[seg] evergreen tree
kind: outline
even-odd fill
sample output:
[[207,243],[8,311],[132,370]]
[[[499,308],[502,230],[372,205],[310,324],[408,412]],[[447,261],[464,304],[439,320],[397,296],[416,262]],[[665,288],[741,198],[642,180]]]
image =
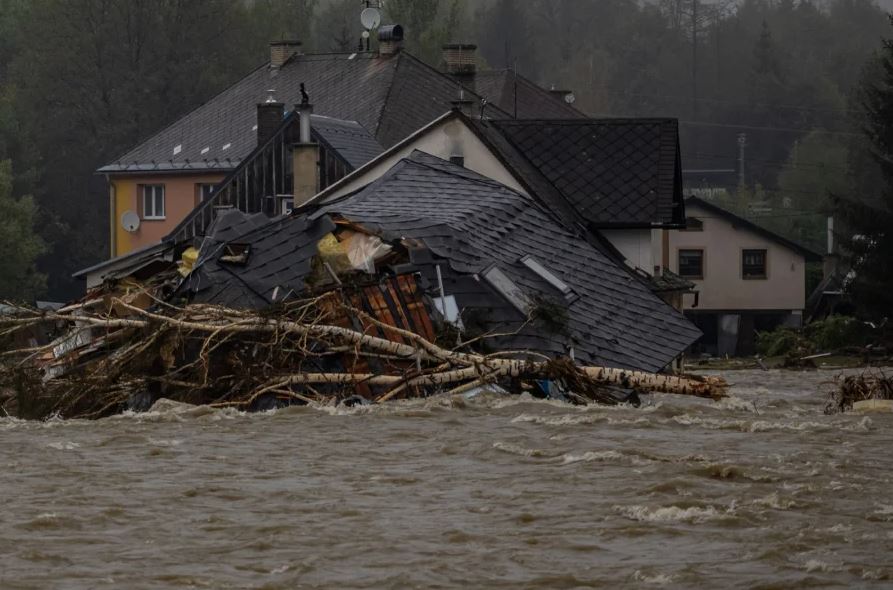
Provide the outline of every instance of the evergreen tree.
[[[877,167],[883,182],[879,191],[874,194],[862,191],[835,197],[835,208],[838,219],[843,222],[848,234],[843,241],[855,274],[847,286],[855,302],[868,314],[879,317],[889,315],[893,309],[893,37],[884,40],[875,62],[866,68],[858,93],[858,102],[862,109],[863,130],[866,138],[865,148],[869,159],[860,154],[853,154],[851,171],[856,178],[869,177],[872,164]],[[893,26],[893,15],[889,20]]]
[[11,160],[0,161],[0,252],[4,252],[0,259],[0,300],[8,300],[32,303],[34,299],[42,294],[45,287],[46,277],[36,271],[36,260],[45,250],[43,242],[35,233],[36,207],[31,197],[24,197],[17,199],[13,197],[13,177]]

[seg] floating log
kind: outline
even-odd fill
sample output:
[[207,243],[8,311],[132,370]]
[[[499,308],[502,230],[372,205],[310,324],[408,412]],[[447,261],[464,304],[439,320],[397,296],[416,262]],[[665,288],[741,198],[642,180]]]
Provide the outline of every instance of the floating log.
[[[725,394],[726,384],[722,379],[653,374],[607,367],[579,367],[568,359],[521,360],[444,347],[415,333],[385,324],[330,294],[258,312],[203,305],[174,306],[166,303],[152,312],[119,298],[110,298],[102,310],[90,305],[72,306],[72,313],[24,311],[0,319],[0,331],[14,331],[43,322],[65,323],[77,331],[89,327],[94,338],[85,345],[58,346],[68,336],[46,346],[5,352],[7,361],[0,369],[0,384],[17,391],[19,408],[32,405],[31,417],[54,413],[69,417],[97,417],[133,406],[133,396],[166,397],[177,401],[249,407],[268,394],[288,402],[332,402],[359,394],[380,403],[396,398],[426,395],[439,391],[462,392],[487,383],[547,380],[562,382],[575,399],[617,404],[617,398],[605,392],[605,387],[718,399]],[[344,325],[364,326],[385,336],[374,335]]]

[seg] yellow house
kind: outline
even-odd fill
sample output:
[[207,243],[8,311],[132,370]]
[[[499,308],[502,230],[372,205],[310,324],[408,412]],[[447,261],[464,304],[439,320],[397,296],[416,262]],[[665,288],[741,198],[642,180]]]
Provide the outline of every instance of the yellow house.
[[[210,195],[214,187],[224,179],[225,173],[198,173],[121,174],[109,175],[111,256],[115,257],[148,247],[160,241],[205,198]],[[129,213],[138,216],[140,223],[135,229],[125,228],[125,215]]]

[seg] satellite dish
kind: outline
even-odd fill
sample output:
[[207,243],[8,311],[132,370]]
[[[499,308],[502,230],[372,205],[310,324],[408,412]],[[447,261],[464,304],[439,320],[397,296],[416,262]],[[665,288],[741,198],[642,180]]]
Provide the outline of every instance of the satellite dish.
[[124,230],[131,233],[136,231],[140,226],[140,218],[138,214],[129,210],[124,212],[121,219],[121,223]]
[[360,17],[362,25],[365,29],[369,30],[377,28],[381,22],[381,12],[376,8],[369,7],[363,10]]

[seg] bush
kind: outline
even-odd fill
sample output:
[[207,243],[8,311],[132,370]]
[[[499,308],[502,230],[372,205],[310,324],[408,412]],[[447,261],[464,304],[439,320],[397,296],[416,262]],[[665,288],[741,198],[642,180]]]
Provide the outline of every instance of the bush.
[[787,327],[780,327],[770,332],[761,332],[757,334],[756,344],[758,353],[763,356],[786,356],[792,353],[806,355],[816,352],[830,352],[849,347],[863,347],[872,342],[874,335],[873,331],[861,321],[845,316],[832,316],[824,320],[813,322],[800,331]]
[[808,354],[811,350],[811,344],[797,331],[791,328],[785,327],[780,327],[775,330],[770,332],[761,332],[757,334],[756,344],[757,352],[762,356],[772,357],[777,356],[786,356],[790,353],[796,351],[804,351]]
[[816,348],[823,351],[830,351],[851,346],[863,347],[871,342],[873,338],[873,330],[862,322],[851,317],[843,316],[831,316],[826,319],[809,324],[804,331],[807,338],[814,343]]

